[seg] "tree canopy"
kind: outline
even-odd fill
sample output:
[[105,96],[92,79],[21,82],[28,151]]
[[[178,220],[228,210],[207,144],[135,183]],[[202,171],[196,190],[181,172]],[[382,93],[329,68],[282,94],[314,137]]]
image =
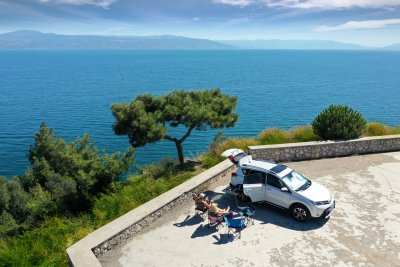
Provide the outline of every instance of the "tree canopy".
[[[149,94],[140,95],[129,104],[125,103],[112,104],[112,112],[116,120],[113,126],[114,131],[118,135],[127,135],[132,146],[137,147],[143,146],[149,143],[153,143],[163,139],[173,141],[177,147],[179,160],[182,165],[184,160],[182,144],[191,133],[194,130],[204,131],[210,128],[216,128],[233,127],[238,119],[238,115],[233,113],[236,106],[237,97],[224,94],[222,94],[218,88],[207,90],[176,90],[166,95],[156,96]],[[186,133],[180,137],[176,137],[168,135],[168,127],[177,127],[181,125],[187,128]]]
[[15,177],[8,181],[0,176],[0,234],[13,232],[21,225],[33,225],[40,221],[47,215],[74,213],[87,210],[91,206],[97,193],[103,193],[110,189],[113,182],[119,181],[120,175],[126,173],[134,162],[134,149],[130,148],[126,153],[120,153],[108,154],[104,151],[100,153],[88,135],[71,142],[64,141],[61,137],[54,135],[53,129],[48,129],[43,122],[35,136],[35,144],[30,148],[28,157],[32,165],[23,176]]

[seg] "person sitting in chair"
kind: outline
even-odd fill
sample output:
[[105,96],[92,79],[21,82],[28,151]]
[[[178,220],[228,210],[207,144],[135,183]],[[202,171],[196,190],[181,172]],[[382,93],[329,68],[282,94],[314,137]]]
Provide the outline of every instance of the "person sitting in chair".
[[226,209],[223,209],[219,208],[217,204],[213,201],[211,199],[209,207],[209,211],[216,214],[218,216],[224,216],[229,214],[230,213],[230,209],[229,205]]
[[204,212],[209,209],[210,205],[210,204],[206,197],[204,193],[202,193],[198,195],[197,194],[193,194],[192,197],[195,202],[196,206],[195,209],[200,211]]

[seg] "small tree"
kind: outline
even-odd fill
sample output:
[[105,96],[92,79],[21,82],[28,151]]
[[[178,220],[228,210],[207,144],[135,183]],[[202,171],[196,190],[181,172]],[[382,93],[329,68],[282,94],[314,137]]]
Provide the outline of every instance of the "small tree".
[[362,134],[366,126],[366,122],[360,113],[347,106],[334,105],[330,105],[327,109],[323,110],[312,122],[312,126],[314,133],[320,137],[325,140],[346,140],[350,139],[359,138]]
[[[137,147],[156,142],[163,139],[171,141],[175,143],[177,150],[180,164],[184,164],[184,159],[182,143],[184,142],[194,129],[203,131],[209,128],[213,128],[234,127],[239,115],[232,113],[236,106],[237,98],[222,94],[219,89],[210,89],[212,90],[192,91],[176,90],[169,94],[161,96],[153,96],[149,94],[140,95],[129,104],[112,104],[112,112],[116,120],[113,126],[114,131],[118,135],[127,135],[132,146]],[[185,126],[187,130],[183,136],[179,137],[170,136],[168,133],[167,125],[171,127]]]
[[50,212],[61,213],[66,211],[73,212],[84,210],[90,207],[95,196],[99,193],[103,193],[110,189],[113,182],[119,181],[120,175],[128,172],[134,160],[134,149],[130,148],[124,153],[117,152],[110,155],[104,151],[100,152],[87,134],[79,138],[72,142],[66,142],[61,137],[54,134],[54,130],[47,128],[43,122],[35,136],[35,144],[30,148],[28,156],[32,166],[21,179],[22,184],[26,192],[29,192],[32,199],[29,206],[31,212],[39,215],[45,213],[41,211],[41,207],[49,208],[47,201],[50,192],[51,200],[55,205]]

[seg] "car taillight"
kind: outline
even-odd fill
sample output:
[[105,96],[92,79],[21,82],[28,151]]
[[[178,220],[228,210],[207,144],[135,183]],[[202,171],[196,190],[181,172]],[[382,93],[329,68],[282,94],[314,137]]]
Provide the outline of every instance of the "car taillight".
[[237,177],[237,176],[236,172],[232,172],[231,175],[231,177]]
[[228,156],[229,160],[233,161],[234,158],[233,155],[230,155]]

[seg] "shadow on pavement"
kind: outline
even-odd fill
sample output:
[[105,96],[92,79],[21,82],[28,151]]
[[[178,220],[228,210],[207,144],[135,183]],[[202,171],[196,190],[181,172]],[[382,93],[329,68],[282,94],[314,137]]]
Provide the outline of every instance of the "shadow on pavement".
[[271,224],[297,231],[308,231],[317,229],[323,227],[328,220],[311,219],[307,222],[302,223],[295,220],[292,217],[287,211],[265,204],[253,204],[256,209],[255,220],[260,222],[262,224]]
[[201,214],[196,213],[194,216],[190,217],[190,215],[186,215],[188,216],[184,219],[184,221],[178,223],[174,223],[173,225],[179,227],[190,226],[198,224],[202,222],[203,222],[203,218],[199,215]]
[[288,211],[281,209],[275,207],[267,204],[259,203],[254,204],[250,203],[245,203],[235,199],[236,197],[227,193],[223,194],[218,193],[216,197],[218,206],[223,207],[230,206],[233,211],[238,211],[237,206],[243,207],[247,206],[256,211],[254,220],[262,224],[273,224],[285,228],[297,231],[308,231],[318,229],[324,226],[328,220],[315,219],[311,219],[307,222],[303,223],[297,221],[292,218]]
[[210,227],[206,224],[200,224],[193,233],[191,237],[192,238],[202,237],[207,236],[218,231],[218,226],[214,226]]
[[[207,197],[217,203],[220,208],[225,208],[230,206],[233,211],[238,211],[237,206],[248,206],[255,210],[255,221],[261,224],[271,224],[292,230],[299,231],[308,231],[318,229],[324,226],[327,220],[322,220],[312,219],[304,223],[298,222],[292,218],[290,214],[286,211],[269,205],[260,203],[254,204],[237,201],[234,195],[223,193],[219,193],[211,191],[204,191]],[[192,238],[202,237],[213,234],[212,237],[217,241],[213,244],[225,244],[233,241],[238,238],[222,233],[218,235],[213,233],[219,232],[216,226],[207,227],[209,226],[206,224],[200,224],[193,233],[191,237]],[[183,222],[173,224],[178,227],[195,225],[204,221],[200,215],[196,214],[195,216],[191,217],[188,215]],[[222,222],[218,227],[225,226]],[[258,224],[250,226],[251,227],[257,227]],[[246,227],[240,231],[246,230]]]

